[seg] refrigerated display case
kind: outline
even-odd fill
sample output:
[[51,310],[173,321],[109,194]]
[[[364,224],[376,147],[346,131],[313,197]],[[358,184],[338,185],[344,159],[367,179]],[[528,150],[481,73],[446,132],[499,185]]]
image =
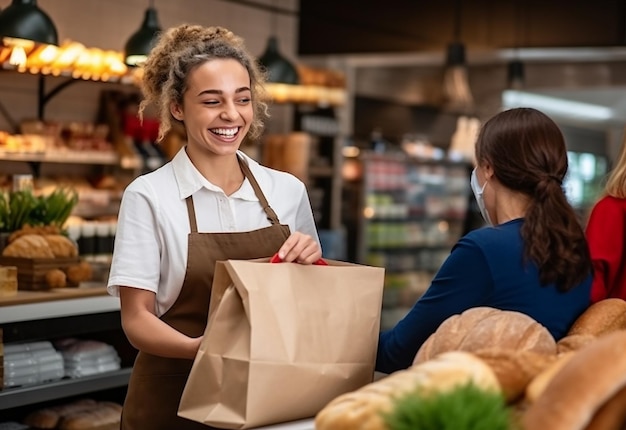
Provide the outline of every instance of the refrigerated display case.
[[452,247],[464,232],[470,192],[469,183],[470,163],[445,160],[423,160],[411,158],[402,153],[383,153],[366,152],[361,155],[362,171],[362,205],[357,237],[357,260],[362,263],[386,268],[384,301],[381,328],[388,328],[401,318],[428,287],[432,278],[448,255]]

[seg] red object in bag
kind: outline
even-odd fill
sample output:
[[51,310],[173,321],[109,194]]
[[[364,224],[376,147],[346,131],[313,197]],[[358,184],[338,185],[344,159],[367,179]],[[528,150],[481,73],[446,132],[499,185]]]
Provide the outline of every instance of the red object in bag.
[[[284,261],[278,256],[278,253],[277,253],[272,256],[269,262],[272,263],[280,263]],[[323,265],[327,266],[329,264],[321,258],[312,264],[317,265]]]

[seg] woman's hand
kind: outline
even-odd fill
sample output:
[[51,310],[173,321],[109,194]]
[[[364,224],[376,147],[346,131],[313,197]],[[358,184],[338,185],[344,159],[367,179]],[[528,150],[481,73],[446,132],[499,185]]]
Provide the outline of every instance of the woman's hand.
[[297,232],[293,232],[287,239],[278,251],[278,255],[280,259],[286,262],[295,262],[303,264],[311,264],[322,258],[322,251],[317,241],[312,236]]

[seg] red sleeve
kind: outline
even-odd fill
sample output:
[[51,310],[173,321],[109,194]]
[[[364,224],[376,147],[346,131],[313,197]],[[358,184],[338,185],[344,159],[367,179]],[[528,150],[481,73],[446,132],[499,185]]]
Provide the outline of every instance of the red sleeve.
[[620,282],[619,278],[620,266],[624,256],[624,239],[625,235],[624,216],[624,211],[617,200],[611,197],[605,197],[595,205],[590,215],[586,229],[586,234],[589,246],[594,272],[594,277],[591,299],[594,303],[608,297],[619,297],[626,300],[626,290],[621,289],[613,291],[613,288],[619,286]]

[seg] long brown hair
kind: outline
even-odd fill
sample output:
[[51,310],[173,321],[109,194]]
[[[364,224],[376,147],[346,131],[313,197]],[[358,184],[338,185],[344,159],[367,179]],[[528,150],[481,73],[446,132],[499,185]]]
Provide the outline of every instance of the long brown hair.
[[479,165],[486,162],[490,164],[498,181],[507,188],[526,194],[530,197],[521,232],[525,244],[524,253],[525,261],[532,261],[537,264],[542,285],[554,283],[561,290],[566,291],[582,282],[591,272],[591,261],[584,232],[576,214],[566,198],[562,185],[568,167],[567,152],[563,135],[554,121],[540,111],[530,108],[517,108],[501,112],[486,122],[479,133],[476,145],[476,160]]

